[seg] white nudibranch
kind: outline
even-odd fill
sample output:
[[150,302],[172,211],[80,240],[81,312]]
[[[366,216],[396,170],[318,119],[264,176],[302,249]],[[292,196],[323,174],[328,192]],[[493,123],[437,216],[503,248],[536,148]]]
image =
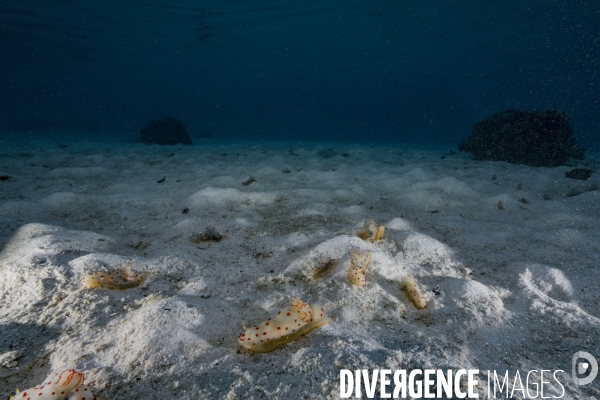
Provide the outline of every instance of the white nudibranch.
[[373,254],[369,251],[363,251],[359,249],[350,249],[349,253],[351,257],[351,263],[350,267],[348,271],[348,277],[351,283],[358,286],[366,286],[366,280],[365,275],[370,263]]
[[292,305],[280,310],[273,319],[269,318],[266,322],[246,329],[246,331],[238,336],[239,345],[255,352],[268,352],[273,350],[281,345],[297,340],[304,335],[316,328],[331,321],[331,318],[326,314],[321,306],[317,305],[310,305],[297,298],[291,300]]
[[403,289],[405,295],[413,304],[417,309],[423,309],[427,307],[427,301],[422,294],[418,284],[415,278],[411,276],[408,276],[401,281],[401,285]]
[[82,280],[83,286],[89,288],[96,288],[101,287],[111,289],[125,289],[137,286],[145,280],[148,276],[148,274],[139,273],[133,270],[130,263],[125,266],[120,268],[122,269],[109,272],[94,272],[96,273],[86,275]]
[[50,381],[30,389],[20,392],[17,388],[15,397],[10,399],[18,400],[20,399],[27,400],[106,400],[105,397],[94,395],[89,387],[84,385],[84,374],[73,370],[64,370],[55,382]]

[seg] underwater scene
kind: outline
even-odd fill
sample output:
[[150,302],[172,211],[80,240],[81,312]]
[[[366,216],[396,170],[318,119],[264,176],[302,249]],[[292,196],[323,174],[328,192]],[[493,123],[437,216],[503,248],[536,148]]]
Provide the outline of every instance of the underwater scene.
[[377,399],[600,399],[600,174],[600,1],[349,0],[122,0],[0,0],[0,400]]

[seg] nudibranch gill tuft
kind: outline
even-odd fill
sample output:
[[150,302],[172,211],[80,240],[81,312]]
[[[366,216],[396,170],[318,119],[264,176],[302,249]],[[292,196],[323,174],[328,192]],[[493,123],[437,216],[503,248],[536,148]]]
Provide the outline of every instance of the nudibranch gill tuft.
[[363,251],[359,249],[350,249],[349,253],[351,257],[351,263],[350,267],[348,271],[348,277],[351,283],[358,286],[366,286],[366,280],[365,275],[370,263],[373,254],[369,251]]
[[19,400],[29,400],[106,400],[105,397],[94,395],[89,387],[84,385],[84,374],[73,370],[64,370],[55,382],[50,381],[30,389],[21,392],[17,389],[15,397],[10,399]]
[[120,268],[122,269],[109,272],[94,272],[96,273],[86,275],[82,280],[84,287],[91,288],[96,288],[101,287],[111,289],[125,289],[137,286],[145,280],[148,276],[148,274],[139,273],[133,270],[130,263],[125,266]]
[[264,323],[246,329],[246,331],[238,336],[239,345],[255,352],[268,352],[273,350],[280,346],[297,340],[304,335],[316,328],[331,321],[331,318],[326,314],[321,306],[317,305],[311,305],[298,298],[291,299],[292,305],[280,310],[274,318],[270,318]]

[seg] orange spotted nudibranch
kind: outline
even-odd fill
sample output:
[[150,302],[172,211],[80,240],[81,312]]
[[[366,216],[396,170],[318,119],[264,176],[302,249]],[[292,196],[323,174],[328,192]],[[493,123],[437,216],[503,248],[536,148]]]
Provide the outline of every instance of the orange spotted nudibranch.
[[415,278],[411,276],[405,278],[401,281],[401,285],[403,289],[405,295],[412,304],[418,309],[423,309],[427,307],[427,301],[423,295]]
[[274,318],[270,318],[264,323],[246,329],[246,331],[238,336],[239,345],[255,352],[268,352],[273,350],[280,346],[297,340],[304,335],[316,328],[331,321],[331,318],[326,314],[321,306],[317,305],[311,305],[298,298],[291,299],[292,305],[280,310]]
[[126,289],[137,286],[145,280],[148,276],[148,274],[139,273],[133,270],[130,263],[125,266],[125,267],[115,271],[109,272],[94,272],[96,273],[86,275],[82,280],[83,286],[89,288],[96,288],[101,287],[111,289]]
[[349,253],[351,257],[351,263],[350,267],[348,271],[348,277],[351,283],[358,286],[366,286],[366,279],[365,275],[370,263],[373,254],[369,251],[363,251],[359,249],[350,249]]
[[308,274],[308,278],[311,280],[315,280],[324,276],[328,274],[336,268],[339,263],[341,259],[339,258],[332,258],[326,261],[320,261],[316,265],[312,267]]
[[65,370],[60,375],[56,381],[50,381],[30,389],[20,392],[17,388],[15,400],[21,399],[51,400],[107,400],[103,397],[94,395],[89,387],[84,385],[84,374],[73,370]]
[[358,230],[357,236],[364,240],[372,243],[384,239],[385,227],[382,225],[377,224],[374,220],[369,220],[364,223],[363,227]]

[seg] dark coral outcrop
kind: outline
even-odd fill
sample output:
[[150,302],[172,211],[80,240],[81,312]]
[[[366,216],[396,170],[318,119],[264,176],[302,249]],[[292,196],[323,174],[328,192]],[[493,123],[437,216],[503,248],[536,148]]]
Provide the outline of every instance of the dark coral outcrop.
[[590,169],[584,168],[576,168],[574,169],[565,173],[566,178],[581,180],[585,180],[589,179],[592,175],[594,171]]
[[142,142],[148,144],[171,145],[182,143],[188,145],[192,144],[190,137],[184,124],[173,116],[167,116],[160,120],[151,120],[140,132]]
[[507,110],[495,114],[476,123],[473,128],[471,136],[460,143],[459,150],[472,153],[477,160],[496,161],[505,161],[510,163],[549,167],[564,165],[571,158],[584,159],[585,149],[576,147],[569,121],[564,111],[560,110],[537,111]]

